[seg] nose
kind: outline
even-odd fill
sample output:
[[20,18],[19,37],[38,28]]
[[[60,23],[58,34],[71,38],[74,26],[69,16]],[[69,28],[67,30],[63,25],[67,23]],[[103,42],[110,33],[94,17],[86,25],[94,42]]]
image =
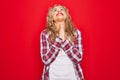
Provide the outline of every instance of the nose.
[[62,11],[60,10],[62,9],[58,9],[58,12]]

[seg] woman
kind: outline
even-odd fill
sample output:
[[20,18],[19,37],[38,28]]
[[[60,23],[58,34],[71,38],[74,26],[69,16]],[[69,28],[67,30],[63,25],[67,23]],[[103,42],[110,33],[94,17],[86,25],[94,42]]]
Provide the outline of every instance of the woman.
[[73,24],[72,23],[70,16],[67,9],[63,6],[58,4],[59,5],[55,5],[51,8],[49,10],[47,18],[47,25],[46,29],[43,30],[40,35],[40,51],[42,60],[44,64],[44,68],[42,78],[42,80],[84,80],[84,78],[83,74],[82,69],[79,63],[82,59],[83,55],[81,41],[81,31],[80,33],[79,29],[75,28]]

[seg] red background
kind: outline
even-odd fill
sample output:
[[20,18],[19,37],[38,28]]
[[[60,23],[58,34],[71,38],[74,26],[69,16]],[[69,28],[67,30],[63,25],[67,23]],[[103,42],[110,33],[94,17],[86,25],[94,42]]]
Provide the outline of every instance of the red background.
[[42,73],[43,68],[43,64],[40,57],[40,40],[39,36],[41,31],[45,28],[47,11],[49,7],[54,6],[52,5],[58,3],[62,4],[68,8],[73,21],[76,26],[81,30],[82,34],[82,43],[83,45],[84,57],[82,61],[82,65],[84,76],[85,76],[85,80],[120,80],[120,52],[119,48],[120,42],[120,30],[120,9],[119,2],[114,0],[46,0],[42,1],[38,0],[13,0],[5,1],[5,0],[0,2],[1,14],[0,13],[1,18],[0,25],[0,80],[39,80]]

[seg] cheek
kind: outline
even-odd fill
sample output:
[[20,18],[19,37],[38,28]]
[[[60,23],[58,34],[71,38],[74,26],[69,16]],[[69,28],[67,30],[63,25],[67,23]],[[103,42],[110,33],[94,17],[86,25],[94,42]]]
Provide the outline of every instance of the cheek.
[[66,12],[64,15],[65,18],[67,18]]
[[57,18],[56,17],[56,13],[53,13],[53,19]]
[[54,21],[56,17],[55,16],[54,14],[53,17]]
[[67,18],[67,15],[65,13],[65,18]]
[[63,11],[64,15],[65,19],[67,16],[68,15],[64,12]]

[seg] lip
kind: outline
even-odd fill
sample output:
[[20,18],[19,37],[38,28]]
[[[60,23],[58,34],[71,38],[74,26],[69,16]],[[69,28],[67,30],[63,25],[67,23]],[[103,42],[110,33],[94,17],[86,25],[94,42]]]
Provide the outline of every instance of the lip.
[[59,12],[55,15],[58,16],[59,14],[63,15],[63,13],[61,12]]

